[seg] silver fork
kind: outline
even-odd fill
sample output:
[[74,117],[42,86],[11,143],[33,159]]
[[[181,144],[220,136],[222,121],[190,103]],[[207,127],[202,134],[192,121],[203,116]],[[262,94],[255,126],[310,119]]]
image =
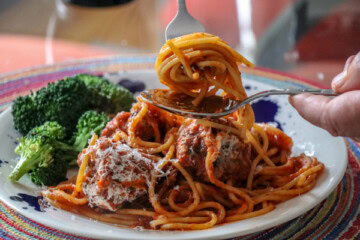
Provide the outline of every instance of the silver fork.
[[[338,96],[338,94],[331,90],[303,89],[273,89],[275,90],[270,90],[259,92],[240,101],[232,100],[227,99],[220,96],[213,96],[210,104],[213,105],[210,112],[204,112],[204,108],[200,107],[196,107],[191,104],[181,104],[180,106],[178,101],[175,101],[172,103],[168,101],[161,101],[161,98],[156,98],[156,90],[149,90],[142,92],[140,96],[146,101],[162,109],[175,114],[198,119],[205,118],[219,118],[230,114],[242,107],[254,101],[254,100],[272,95],[295,95],[303,93],[309,93],[317,95],[332,96]],[[206,97],[205,99],[202,101],[206,101]]]
[[[298,89],[282,89],[278,90],[270,90],[257,93],[241,101],[230,100],[216,95],[211,101],[218,103],[217,105],[223,107],[225,101],[228,101],[228,107],[223,109],[221,112],[213,106],[213,112],[204,112],[197,108],[191,104],[181,106],[181,110],[176,104],[170,105],[161,104],[158,99],[154,99],[154,90],[149,90],[142,92],[140,96],[147,102],[167,111],[179,115],[195,118],[219,118],[230,114],[233,112],[257,99],[272,95],[294,95],[304,93],[310,93],[318,95],[331,96],[335,96],[339,95],[331,90]],[[185,0],[178,0],[178,9],[177,14],[173,20],[168,25],[166,29],[165,36],[165,40],[196,32],[205,32],[205,28],[195,19],[188,13]]]
[[165,39],[167,40],[184,35],[196,32],[205,32],[205,28],[195,19],[188,13],[185,0],[178,0],[178,9],[177,14],[174,18],[168,25],[166,29],[165,35]]

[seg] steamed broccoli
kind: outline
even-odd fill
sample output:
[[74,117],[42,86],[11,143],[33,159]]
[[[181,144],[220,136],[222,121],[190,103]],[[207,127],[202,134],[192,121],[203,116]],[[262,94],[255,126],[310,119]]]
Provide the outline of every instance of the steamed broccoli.
[[85,111],[92,110],[96,110],[105,112],[109,114],[114,114],[121,111],[128,111],[134,101],[133,94],[126,89],[111,83],[107,80],[103,78],[84,74],[80,74],[75,76],[66,78],[54,83],[50,83],[45,87],[36,92],[24,97],[18,97],[14,102],[12,109],[15,129],[19,131],[24,136],[32,129],[43,124],[47,121],[55,121],[66,128],[66,138],[69,139],[75,130],[76,125],[79,118]]
[[100,134],[101,130],[105,127],[109,119],[106,114],[93,111],[86,111],[80,118],[77,124],[77,130],[73,137],[73,146],[65,142],[66,135],[65,128],[55,122],[46,122],[42,125],[33,129],[25,136],[21,138],[15,152],[20,155],[20,159],[16,166],[9,177],[12,181],[17,181],[25,174],[29,172],[31,180],[38,185],[43,185],[52,186],[57,184],[61,181],[65,179],[68,168],[76,163],[78,154],[87,144],[93,133]]
[[32,92],[30,95],[18,97],[14,102],[12,106],[12,113],[14,121],[14,125],[15,129],[19,131],[21,134],[26,135],[30,130],[36,126],[37,126],[41,125],[42,121],[38,116],[37,118],[37,105],[34,99],[35,99],[35,96]]
[[30,176],[31,181],[37,185],[54,186],[55,186],[62,181],[66,180],[66,176],[68,168],[69,163],[65,160],[60,157],[55,157],[57,161],[54,161],[50,164],[46,166],[40,166],[36,167],[31,171]]
[[70,162],[77,158],[78,152],[73,149],[73,147],[63,142],[66,135],[65,128],[55,122],[47,122],[42,125],[33,129],[25,136],[20,139],[19,144],[14,152],[20,155],[20,159],[8,178],[14,181],[18,181],[22,176],[29,172],[30,172],[31,180],[38,185],[43,185],[52,186],[57,184],[61,181],[65,179],[69,162]]
[[74,141],[73,147],[79,152],[87,146],[88,142],[91,137],[93,133],[96,133],[98,136],[105,127],[107,123],[110,119],[109,118],[106,114],[102,113],[98,113],[95,111],[86,111],[80,118],[77,125],[77,130],[74,135],[73,137]]
[[47,122],[42,125],[32,129],[27,135],[27,137],[45,136],[57,140],[62,140],[66,137],[65,132],[65,128],[56,122],[55,122],[51,121],[53,122]]
[[107,113],[112,114],[122,111],[129,111],[134,100],[132,93],[128,90],[120,86],[110,83],[107,79],[97,76],[85,74],[80,74],[72,78],[75,78],[81,81],[85,84],[89,91],[91,104],[93,108]]
[[14,120],[14,126],[22,135],[26,135],[30,130],[48,121],[55,121],[65,127],[67,136],[70,136],[74,130],[78,119],[83,113],[89,109],[89,95],[87,92],[87,88],[84,83],[73,78],[66,78],[55,83],[50,83],[45,87],[36,92],[36,94],[32,94],[28,96],[16,98],[12,107],[12,113]]

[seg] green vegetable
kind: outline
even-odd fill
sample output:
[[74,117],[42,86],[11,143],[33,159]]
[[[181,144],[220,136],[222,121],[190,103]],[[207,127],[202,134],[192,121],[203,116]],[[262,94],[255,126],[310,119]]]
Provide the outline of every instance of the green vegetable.
[[31,130],[27,135],[27,137],[45,136],[57,140],[61,140],[65,139],[66,135],[65,134],[65,128],[56,122],[46,122],[46,123]]
[[134,100],[132,93],[126,89],[120,86],[110,83],[107,79],[100,77],[92,75],[84,74],[79,74],[73,78],[75,78],[81,81],[85,84],[89,91],[91,104],[93,108],[106,113],[111,114],[117,113],[123,111],[129,111]]
[[24,97],[18,97],[14,102],[12,108],[12,113],[14,121],[14,126],[22,135],[26,135],[30,130],[45,123],[47,121],[55,121],[66,128],[66,138],[69,139],[75,130],[77,122],[80,117],[85,111],[92,110],[114,114],[121,111],[128,111],[134,101],[132,93],[122,87],[113,84],[101,77],[84,74],[80,74],[75,76],[66,78],[54,83],[50,83],[45,87],[36,92]]
[[42,121],[37,115],[37,105],[34,99],[35,99],[35,96],[32,92],[31,94],[27,96],[19,97],[15,100],[12,106],[12,113],[14,121],[14,125],[15,129],[19,131],[21,134],[26,135],[30,130],[36,126],[37,126],[41,125]]
[[19,144],[14,152],[20,155],[20,159],[15,167],[9,176],[9,179],[13,181],[17,181],[24,175],[30,171],[31,180],[38,185],[54,186],[66,178],[66,173],[70,162],[77,159],[78,152],[73,149],[74,148],[64,142],[65,132],[65,128],[55,122],[47,122],[42,125],[32,130],[25,136],[20,139]]
[[[14,102],[12,108],[12,113],[15,127],[24,137],[20,138],[18,147],[14,151],[21,156],[19,161],[9,177],[12,181],[18,181],[24,174],[29,173],[32,181],[36,184],[41,185],[55,185],[66,178],[67,169],[71,166],[76,164],[77,155],[87,144],[93,132],[99,134],[109,120],[105,113],[110,114],[114,114],[121,111],[128,111],[134,101],[133,94],[124,88],[113,84],[104,78],[83,74],[66,78],[54,83],[50,83],[45,87],[36,92],[24,97],[18,97]],[[69,139],[73,140],[70,146]],[[106,112],[104,113],[98,113],[95,111]]]
[[89,140],[91,137],[93,133],[100,135],[101,132],[105,127],[107,123],[110,119],[109,118],[106,114],[102,113],[98,113],[95,111],[86,111],[80,118],[77,125],[77,130],[74,135],[73,137],[74,141],[74,143],[73,147],[79,152],[83,150],[87,145]]
[[34,168],[30,174],[30,177],[31,181],[37,185],[54,186],[55,186],[62,181],[66,180],[66,176],[68,168],[68,163],[64,160],[58,157],[56,159],[53,163],[45,167],[37,166],[39,167]]
[[74,130],[78,119],[84,112],[88,110],[90,106],[88,97],[87,88],[84,83],[73,78],[68,78],[54,83],[50,83],[45,87],[36,92],[36,94],[31,94],[30,96],[20,97],[15,100],[12,109],[12,113],[14,121],[14,126],[22,135],[26,135],[30,130],[45,123],[47,121],[55,121],[65,127],[66,135],[70,137]]
[[24,175],[29,172],[31,180],[38,185],[53,186],[66,179],[67,168],[76,165],[77,156],[87,145],[93,133],[100,134],[102,130],[110,119],[106,114],[93,111],[86,111],[80,118],[77,124],[77,130],[73,137],[73,145],[66,143],[66,135],[65,128],[55,122],[46,122],[42,125],[33,129],[25,136],[21,138],[15,152],[20,155],[20,159],[9,177],[12,181],[17,181]]

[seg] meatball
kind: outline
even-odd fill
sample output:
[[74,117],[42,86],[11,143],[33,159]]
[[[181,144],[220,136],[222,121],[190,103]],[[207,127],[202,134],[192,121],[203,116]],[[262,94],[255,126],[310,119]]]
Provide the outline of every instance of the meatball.
[[182,166],[186,168],[192,173],[196,175],[199,179],[203,179],[204,181],[208,181],[207,174],[205,168],[205,160],[207,153],[207,149],[210,144],[214,143],[215,139],[212,133],[210,128],[205,127],[198,124],[197,125],[195,121],[186,127],[180,130],[179,136],[176,147],[177,151],[177,158]]
[[123,203],[130,203],[147,193],[147,185],[150,181],[150,175],[151,171],[154,167],[152,161],[143,154],[136,150],[131,148],[127,145],[120,142],[115,142],[110,138],[102,137],[96,141],[95,145],[89,147],[80,154],[79,159],[80,164],[86,154],[91,155],[85,171],[85,178],[82,186],[84,194],[88,197],[90,206],[104,209],[114,211],[122,207]]
[[237,135],[226,133],[222,131],[217,134],[217,140],[221,142],[221,146],[216,161],[214,162],[215,176],[222,181],[231,180],[234,182],[240,180],[246,180],[251,167],[251,144],[245,143],[236,136]]
[[205,182],[210,182],[206,172],[205,161],[209,146],[210,147],[216,145],[220,146],[216,160],[214,163],[214,173],[215,177],[222,181],[232,180],[233,182],[246,179],[250,170],[251,164],[251,144],[245,143],[234,134],[217,130],[213,132],[211,128],[200,125],[194,121],[186,127],[180,130],[179,137],[177,143],[177,157],[182,166],[196,176],[197,180]]

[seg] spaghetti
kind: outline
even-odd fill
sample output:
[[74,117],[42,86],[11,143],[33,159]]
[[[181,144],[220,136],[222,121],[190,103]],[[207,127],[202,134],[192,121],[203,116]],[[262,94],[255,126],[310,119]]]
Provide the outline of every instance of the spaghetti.
[[[78,162],[80,169],[77,177],[59,185],[43,191],[42,195],[54,206],[109,223],[130,227],[140,227],[163,230],[197,230],[209,228],[219,224],[236,221],[263,215],[273,210],[277,204],[307,192],[315,186],[317,178],[325,167],[316,158],[303,155],[291,157],[292,140],[280,130],[265,124],[255,124],[252,109],[249,105],[234,113],[216,121],[187,119],[168,113],[138,99],[130,113],[122,112],[109,122],[99,138],[94,135],[89,145],[79,156]],[[156,68],[161,82],[171,89],[195,97],[193,104],[199,104],[205,96],[213,95],[222,89],[224,97],[239,99],[246,97],[237,66],[240,63],[250,66],[253,65],[217,37],[208,34],[196,33],[168,41],[160,51],[156,64]]]

